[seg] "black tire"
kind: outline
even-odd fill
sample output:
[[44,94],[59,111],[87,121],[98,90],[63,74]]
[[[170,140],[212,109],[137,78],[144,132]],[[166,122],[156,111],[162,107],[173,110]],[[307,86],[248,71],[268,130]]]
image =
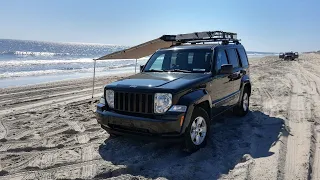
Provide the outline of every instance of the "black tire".
[[[242,95],[240,101],[233,109],[234,114],[241,117],[245,116],[249,111],[250,97],[250,93],[248,88],[246,87],[245,87]],[[245,109],[244,102],[245,102],[244,98],[248,98],[246,100],[247,102],[246,107]]]
[[[200,107],[195,107],[195,108],[192,115],[191,120],[184,134],[185,149],[184,150],[190,153],[192,153],[206,146],[210,130],[210,119],[208,114],[207,111]],[[194,129],[193,123],[198,124],[196,123],[201,121],[202,123],[200,124],[204,125],[205,123],[206,127],[206,132],[205,132],[203,141],[199,144],[198,144],[195,142],[197,138],[198,134],[200,140],[202,139],[201,132],[197,131],[199,130],[198,128],[202,128],[204,127],[199,127]],[[192,138],[191,131],[197,134],[193,141]]]

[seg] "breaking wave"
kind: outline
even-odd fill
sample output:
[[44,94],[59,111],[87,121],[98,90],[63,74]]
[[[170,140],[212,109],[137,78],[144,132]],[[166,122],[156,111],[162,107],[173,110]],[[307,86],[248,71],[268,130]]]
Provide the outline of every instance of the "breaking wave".
[[10,60],[1,62],[0,67],[16,66],[20,66],[25,65],[23,66],[30,65],[28,66],[35,65],[42,65],[59,64],[77,63],[93,63],[93,60],[88,58],[82,58],[84,59],[80,59],[62,60]]
[[12,52],[4,52],[0,53],[2,55],[9,55],[24,56],[67,56],[71,54],[67,53],[61,53],[45,52],[40,52],[24,51],[14,51]]
[[[49,75],[56,74],[58,75],[72,73],[86,73],[93,72],[94,60],[87,58],[82,59],[64,60],[24,60],[20,61],[18,60],[2,61],[0,64],[0,79],[7,78],[19,77],[32,76]],[[115,70],[120,72],[123,71],[128,71],[128,68],[133,71],[136,64],[135,60],[110,60],[106,61],[97,61],[96,66],[96,73],[103,72],[107,72],[111,70]],[[145,63],[147,59],[143,59],[138,61],[138,65]]]

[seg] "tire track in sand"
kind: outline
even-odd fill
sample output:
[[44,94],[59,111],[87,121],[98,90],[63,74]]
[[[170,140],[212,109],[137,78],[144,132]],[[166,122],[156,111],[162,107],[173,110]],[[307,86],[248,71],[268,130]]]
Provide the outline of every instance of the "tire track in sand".
[[[70,165],[66,165],[43,170],[35,170],[20,172],[15,173],[5,176],[1,177],[0,175],[0,180],[4,180],[13,179],[17,180],[36,179],[47,179],[45,178],[52,179],[76,179],[80,177],[81,177],[81,168],[87,165],[95,165],[100,169],[106,169],[111,172],[114,170],[118,169],[120,167],[110,167],[113,165],[110,163],[106,163],[104,160],[100,159],[93,159],[93,160],[86,162],[75,163]],[[90,178],[85,178],[88,179]]]
[[[271,146],[269,152],[275,153],[273,155],[267,158],[261,158],[255,159],[251,166],[251,168],[247,170],[248,175],[246,179],[257,179],[254,177],[259,177],[262,179],[283,179],[283,174],[278,173],[284,172],[284,168],[287,142],[287,136],[283,134],[287,134],[289,130],[287,125],[288,123],[284,121],[282,132],[278,136],[278,140],[275,144]],[[257,93],[260,101],[262,105],[263,112],[267,114],[271,117],[279,117],[279,104],[271,94],[268,90],[263,87],[254,87],[258,90],[254,93]],[[251,146],[251,152],[253,153],[259,149],[254,144],[260,144],[254,141],[261,141],[260,137],[253,137],[252,141],[255,142]],[[262,120],[258,117],[254,117],[260,126],[273,126],[270,123]],[[284,86],[289,86],[284,81],[280,81]],[[255,127],[254,131],[259,132],[259,128]],[[270,162],[272,162],[273,166],[270,166]]]
[[[92,178],[96,175],[97,171],[97,169],[96,164],[86,164],[88,165],[84,165],[81,170],[81,174],[82,178]],[[85,162],[89,161],[94,159],[94,154],[95,150],[93,146],[91,145],[88,146],[83,148],[82,149],[82,161]]]
[[5,138],[7,134],[7,130],[3,124],[1,120],[0,121],[0,141],[1,139],[5,139]]
[[[13,110],[14,109],[10,109],[0,110],[0,116],[3,115],[11,113],[15,111],[23,111],[31,109],[36,110],[35,108],[43,108],[43,106],[50,105],[61,105],[70,103],[84,100],[89,99],[91,99],[91,95],[87,95],[89,94],[85,95],[77,95],[60,98],[53,100],[36,103],[26,105],[18,107]],[[97,98],[101,96],[103,94],[101,93],[94,95],[94,98]]]
[[309,77],[309,83],[312,84],[311,94],[313,106],[312,108],[313,114],[312,120],[314,120],[315,121],[313,127],[311,141],[311,153],[309,165],[309,179],[320,179],[320,102],[320,79],[314,74],[309,71],[307,71],[304,67],[300,66],[299,66],[302,73]]
[[286,152],[284,179],[292,180],[293,179],[307,179],[309,171],[309,163],[311,143],[310,144],[311,132],[311,123],[307,121],[310,119],[309,114],[311,114],[310,109],[308,109],[308,102],[307,95],[308,94],[304,93],[302,84],[300,82],[304,80],[298,77],[291,74],[287,74],[288,79],[290,79],[292,83],[292,94],[290,98],[289,106],[288,111],[288,122],[292,136],[289,136],[287,142],[287,154]]
[[[56,93],[56,92],[48,94],[42,95],[44,94],[39,94],[32,96],[25,96],[13,99],[11,96],[10,100],[8,97],[8,100],[4,100],[0,102],[0,106],[3,106],[4,104],[7,106],[16,106],[20,104],[24,104],[37,101],[53,99],[54,98],[66,96],[75,94],[79,95],[80,94],[86,94],[90,93],[91,90],[92,92],[92,88],[84,88],[86,89],[82,89],[71,91],[65,91],[61,93]],[[95,91],[100,90],[100,88],[95,88]]]
[[315,127],[314,132],[314,138],[312,139],[314,143],[313,151],[313,157],[312,162],[313,160],[312,166],[312,170],[311,175],[312,179],[316,179],[314,180],[320,179],[320,126],[319,124]]

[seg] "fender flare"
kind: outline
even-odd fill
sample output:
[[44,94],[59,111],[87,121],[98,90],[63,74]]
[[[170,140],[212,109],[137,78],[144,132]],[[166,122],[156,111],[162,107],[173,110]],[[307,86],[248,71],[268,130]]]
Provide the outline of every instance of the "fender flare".
[[244,88],[247,84],[248,85],[250,86],[250,88],[249,97],[251,94],[251,88],[252,84],[248,75],[246,75],[242,78],[241,83],[240,90],[240,94],[238,102],[242,101],[241,100],[242,94],[243,96]]
[[191,120],[191,118],[194,108],[199,104],[203,102],[208,102],[210,108],[210,112],[209,117],[211,117],[211,115],[212,103],[210,94],[204,89],[197,89],[199,90],[195,90],[189,93],[184,95],[181,97],[180,98],[178,102],[179,105],[186,105],[187,107],[187,111],[185,114],[185,118],[183,122],[183,124],[180,131],[180,134],[183,134],[188,126]]

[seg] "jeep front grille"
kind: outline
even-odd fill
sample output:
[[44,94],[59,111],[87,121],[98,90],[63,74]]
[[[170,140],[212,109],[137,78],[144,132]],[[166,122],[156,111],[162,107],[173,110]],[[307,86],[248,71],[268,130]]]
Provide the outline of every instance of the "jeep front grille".
[[141,93],[120,92],[119,92],[115,92],[115,99],[114,103],[115,103],[114,109],[120,111],[135,113],[139,113],[152,114],[153,112],[153,94]]

